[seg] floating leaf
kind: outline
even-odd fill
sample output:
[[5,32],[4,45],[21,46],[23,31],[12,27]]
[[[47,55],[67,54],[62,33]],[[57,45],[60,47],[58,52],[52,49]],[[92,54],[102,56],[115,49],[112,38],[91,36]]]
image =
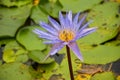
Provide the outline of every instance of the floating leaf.
[[15,40],[13,39],[9,39],[11,38],[7,39],[1,39],[0,41],[0,45],[4,45],[10,42],[11,41]]
[[117,78],[117,80],[120,80],[120,74]]
[[103,4],[101,4],[93,8],[88,15],[87,20],[90,21],[88,20],[93,20],[93,23],[92,23],[88,26],[92,27],[96,27],[94,26],[98,27],[98,30],[92,34],[85,37],[81,39],[81,43],[95,44],[99,44],[104,42],[115,37],[117,34],[119,30],[119,28],[118,30],[120,24],[119,20],[120,22],[120,16],[119,18],[120,14],[119,15],[118,10],[119,4],[114,2],[107,2]]
[[39,39],[35,33],[33,33],[33,30],[36,28],[40,28],[38,27],[34,27],[36,26],[32,27],[34,26],[30,26],[23,28],[19,31],[17,35],[17,39],[19,42],[20,43],[28,50],[44,50],[46,47],[45,43],[44,45],[43,42],[40,38]]
[[[47,79],[48,80],[57,80],[61,79],[70,80],[69,68],[67,59],[67,55],[63,52],[65,51],[65,48],[63,48],[64,51],[59,51],[61,52],[65,55],[61,63],[59,64],[55,62],[49,64],[41,65],[39,67],[40,71],[44,71],[46,72],[42,74],[43,78]],[[72,62],[73,68],[74,72],[73,70],[74,74],[76,74],[76,72],[79,68],[80,70],[80,66],[78,68],[78,64],[79,66],[80,64],[80,60],[76,61],[77,57],[76,59],[76,55],[75,57],[73,53],[71,54],[72,58]]]
[[120,40],[116,40],[108,42],[104,45],[110,46],[114,46],[119,47],[120,45]]
[[66,11],[72,10],[75,14],[77,12],[81,12],[85,10],[92,9],[90,8],[96,7],[94,6],[102,1],[103,0],[91,0],[93,1],[87,0],[59,0],[63,7],[63,9],[61,10]]
[[[15,41],[10,41],[12,42],[7,43],[4,49],[3,54],[3,60],[8,63],[9,62],[17,62],[15,61],[20,62],[25,62],[29,59],[28,58],[26,53],[28,52],[26,51]],[[22,57],[21,58],[21,56],[22,56]]]
[[94,75],[90,80],[116,80],[114,75],[112,74],[114,73],[109,72],[105,72],[103,73],[99,73]]
[[35,22],[36,23],[38,24],[40,21],[44,21],[47,22],[48,20],[48,16],[47,18],[48,14],[44,12],[43,12],[39,6],[35,6],[32,8],[31,17],[30,15],[31,19],[33,19]]
[[43,78],[45,78],[47,80],[53,80],[51,79],[57,80],[61,79],[70,80],[69,71],[67,62],[67,58],[65,58],[59,66],[56,62],[55,64],[55,62],[50,64],[42,65],[39,66],[40,71],[44,71],[46,72],[42,74]]
[[16,56],[13,50],[6,50],[8,51],[4,51],[3,58],[4,61],[7,62],[14,62],[16,60]]
[[61,9],[62,7],[59,1],[57,1],[59,0],[55,1],[41,0],[39,5],[38,6],[34,6],[32,9],[31,17],[35,22],[36,23],[38,24],[41,20],[42,21],[48,22],[48,15],[49,15],[53,17],[58,17],[58,13]]
[[48,58],[47,60],[44,60],[48,54],[48,52],[46,53],[44,53],[40,51],[32,51],[28,54],[29,58],[30,58],[35,61],[41,64],[46,64],[50,63],[54,61],[52,58]]
[[0,66],[1,66],[3,61],[1,59],[0,62]]
[[91,76],[92,75],[86,74],[80,74],[76,76],[75,80],[90,80]]
[[32,0],[0,0],[0,4],[8,7],[14,6],[18,6],[19,7],[27,4],[32,2]]
[[27,66],[20,63],[10,63],[8,64],[4,64],[0,66],[0,80],[33,80],[29,72],[29,68]]
[[[84,62],[82,63],[93,64],[105,64],[116,61],[116,60],[120,59],[120,53],[119,55],[120,50],[120,46],[116,46],[104,45],[99,45],[91,46],[93,45],[80,44],[79,40],[80,41],[79,39],[78,41],[79,48],[81,52],[81,53],[83,56],[83,58]],[[74,54],[71,50],[72,59],[73,63],[75,69],[77,69],[77,67],[81,62]],[[58,53],[66,53],[66,49],[64,48]]]
[[0,10],[0,37],[7,36],[13,37],[15,34],[18,28],[22,26],[20,25],[23,25],[28,16],[29,16],[32,5],[31,4],[27,4],[27,5],[17,8],[16,7],[12,8],[1,7]]
[[20,62],[24,63],[28,61],[29,57],[28,59],[28,55],[24,54],[20,54],[22,55],[17,55],[15,62]]
[[47,1],[41,0],[40,5],[39,5],[42,10],[47,13],[51,16],[54,17],[58,17],[59,10],[60,12],[62,8],[62,6],[59,1],[59,0],[56,1],[52,0],[45,0]]
[[120,0],[116,0],[116,2],[120,3]]
[[104,64],[112,62],[117,60],[120,59],[120,53],[119,55],[120,49],[120,47],[112,46],[98,45],[100,46],[93,48],[95,49],[88,50],[81,52],[83,53],[84,63],[93,64]]
[[110,1],[120,3],[120,0],[108,0]]

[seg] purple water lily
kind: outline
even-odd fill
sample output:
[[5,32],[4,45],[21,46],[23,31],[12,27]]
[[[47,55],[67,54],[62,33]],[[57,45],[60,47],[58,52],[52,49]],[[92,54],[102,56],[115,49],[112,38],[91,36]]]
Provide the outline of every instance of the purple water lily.
[[79,20],[80,13],[77,13],[74,17],[73,19],[72,15],[72,11],[70,11],[65,15],[67,16],[63,16],[61,12],[59,12],[59,19],[60,23],[57,22],[57,21],[50,17],[48,17],[50,24],[48,24],[44,22],[40,22],[40,26],[46,30],[46,32],[43,31],[38,29],[33,30],[34,33],[38,34],[40,38],[42,38],[46,40],[44,43],[47,44],[53,44],[53,46],[50,52],[49,51],[49,56],[52,55],[56,54],[59,50],[61,50],[66,44],[69,47],[80,60],[83,61],[83,58],[80,52],[78,45],[77,46],[76,40],[77,40],[95,31],[96,31],[97,28],[95,27],[91,28],[87,28],[88,26],[91,22],[92,21],[85,23],[87,24],[82,25],[83,21],[85,20],[86,16],[85,16]]

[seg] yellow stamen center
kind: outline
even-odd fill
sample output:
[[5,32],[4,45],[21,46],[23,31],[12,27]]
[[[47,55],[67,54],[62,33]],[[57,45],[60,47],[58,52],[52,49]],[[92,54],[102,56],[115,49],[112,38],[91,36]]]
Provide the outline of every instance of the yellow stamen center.
[[73,31],[69,30],[62,30],[61,32],[60,30],[59,37],[62,41],[63,41],[67,42],[74,39],[75,35]]

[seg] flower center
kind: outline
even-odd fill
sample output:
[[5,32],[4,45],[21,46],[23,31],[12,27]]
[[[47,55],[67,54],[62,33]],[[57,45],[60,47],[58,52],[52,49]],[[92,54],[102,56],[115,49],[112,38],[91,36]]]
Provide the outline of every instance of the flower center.
[[73,40],[73,39],[75,36],[74,32],[70,30],[62,30],[59,34],[59,35],[60,40],[67,42],[71,40]]

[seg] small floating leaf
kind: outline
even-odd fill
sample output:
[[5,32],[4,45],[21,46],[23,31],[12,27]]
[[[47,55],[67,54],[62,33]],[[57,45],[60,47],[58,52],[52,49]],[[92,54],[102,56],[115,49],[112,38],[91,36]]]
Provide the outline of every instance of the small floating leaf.
[[[27,51],[22,48],[16,41],[9,41],[11,42],[7,43],[3,51],[3,60],[8,63],[9,62],[26,62],[28,60],[27,53],[26,55]],[[21,56],[22,56],[22,57],[21,58]]]
[[35,22],[36,23],[38,24],[41,20],[42,21],[48,22],[48,17],[47,19],[48,14],[42,11],[42,10],[39,6],[35,6],[32,8],[31,17],[30,15],[31,19],[33,19]]
[[47,1],[41,0],[40,5],[39,5],[41,9],[45,12],[47,12],[50,16],[54,17],[58,17],[59,10],[60,12],[62,8],[62,6],[59,1],[60,0],[54,1],[56,0],[48,0],[50,1],[45,0]]
[[0,66],[0,80],[33,80],[29,72],[29,68],[25,65],[20,63],[7,63],[9,64],[4,64]]
[[40,28],[38,27],[34,27],[36,26],[32,27],[34,26],[30,26],[23,28],[19,31],[17,35],[17,39],[19,42],[20,43],[28,50],[42,50],[46,48],[46,45],[42,43],[44,42],[39,38],[37,36],[34,32],[33,34],[33,30],[36,28]]
[[10,36],[11,37],[15,36],[15,34],[18,28],[21,27],[21,24],[22,26],[28,17],[29,16],[32,5],[31,4],[27,4],[27,5],[17,8],[16,7],[12,8],[0,7],[0,37],[6,36]]
[[99,45],[99,46],[92,49],[87,50],[82,52],[83,53],[84,63],[93,64],[106,64],[117,60],[120,59],[120,53],[119,55],[120,49],[120,47],[112,46]]
[[116,80],[115,77],[112,72],[105,72],[103,73],[99,73],[94,75],[90,80]]
[[115,37],[117,34],[119,30],[118,27],[119,29],[120,21],[120,14],[118,13],[119,3],[111,2],[108,2],[101,4],[93,8],[88,15],[87,20],[90,21],[88,20],[93,20],[93,22],[88,26],[92,27],[96,27],[94,26],[98,27],[98,30],[92,34],[87,36],[86,37],[81,39],[81,43],[84,42],[86,43],[99,44],[104,42]]
[[8,7],[15,6],[19,7],[30,3],[33,1],[31,0],[0,0],[0,5],[3,5]]
[[102,1],[103,0],[91,0],[93,1],[87,0],[59,0],[63,7],[63,9],[61,10],[66,11],[72,10],[75,14],[77,12],[81,12],[85,10],[92,9],[90,8],[96,7],[94,6]]
[[44,60],[48,54],[48,52],[46,53],[44,53],[40,51],[31,51],[28,55],[30,59],[34,60],[34,61],[39,63],[42,64],[46,64],[50,63],[54,61],[54,59],[50,58],[49,58],[46,60]]

